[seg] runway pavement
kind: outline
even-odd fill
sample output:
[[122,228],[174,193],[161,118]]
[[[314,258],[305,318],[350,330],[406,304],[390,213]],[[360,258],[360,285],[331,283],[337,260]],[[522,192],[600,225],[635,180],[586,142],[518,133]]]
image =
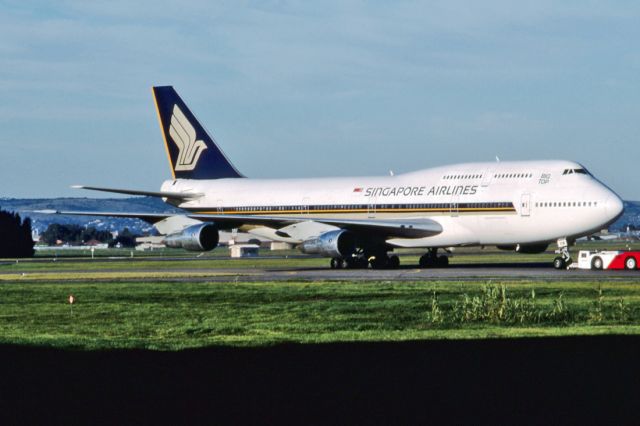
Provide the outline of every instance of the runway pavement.
[[[557,280],[578,281],[599,279],[618,280],[640,279],[640,271],[619,271],[609,270],[605,271],[585,270],[556,270],[548,264],[512,263],[508,264],[465,264],[435,269],[408,267],[390,270],[350,269],[332,270],[328,268],[263,269],[250,271],[239,269],[216,270],[217,273],[239,274],[246,280],[260,281],[265,280],[338,280],[360,281],[377,280],[402,281],[416,281],[433,280],[464,281],[493,279],[510,280]],[[229,277],[218,276],[213,279],[224,281]]]
[[[155,273],[164,271],[186,275],[184,277],[176,276],[164,278],[140,278],[139,281],[204,281],[227,282],[240,280],[253,282],[268,281],[319,281],[323,280],[348,281],[413,281],[436,280],[452,281],[503,280],[548,280],[579,281],[603,279],[610,281],[637,279],[640,284],[640,270],[555,270],[548,262],[538,263],[511,262],[507,263],[467,263],[457,264],[444,268],[421,268],[411,265],[404,265],[397,269],[384,270],[376,269],[343,269],[333,270],[328,267],[287,267],[287,260],[283,259],[282,264],[275,267],[260,267],[260,261],[256,262],[253,267],[234,267],[234,262],[229,262],[229,267],[211,267],[183,268],[172,266],[163,269],[162,260],[176,262],[176,258],[156,258],[157,263],[152,270],[148,266],[134,269],[128,268],[124,269],[106,266],[98,271],[89,267],[84,268],[83,264],[96,261],[86,260],[61,260],[52,264],[50,269],[39,269],[36,273],[67,274],[122,272]],[[68,261],[75,266],[71,269],[58,269],[56,266]],[[9,270],[0,271],[0,275],[15,273]]]

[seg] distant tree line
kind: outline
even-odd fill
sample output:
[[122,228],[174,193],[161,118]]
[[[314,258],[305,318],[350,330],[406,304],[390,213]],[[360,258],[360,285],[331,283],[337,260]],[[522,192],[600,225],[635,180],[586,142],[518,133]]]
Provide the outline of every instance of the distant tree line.
[[34,243],[32,237],[32,233],[31,222],[29,218],[22,220],[18,214],[4,211],[0,209],[0,258],[19,258],[32,257],[34,254]]
[[135,240],[137,236],[132,233],[126,228],[114,239],[111,232],[97,229],[93,227],[86,228],[76,225],[50,224],[40,237],[42,241],[51,246],[55,245],[59,242],[79,245],[93,240],[108,244],[111,248],[120,244],[121,247],[134,247],[136,243]]
[[47,228],[41,235],[41,240],[48,245],[56,245],[58,241],[71,244],[78,244],[85,243],[92,240],[96,240],[104,243],[108,243],[113,239],[111,233],[107,231],[99,231],[92,227],[86,228],[76,225],[50,224]]

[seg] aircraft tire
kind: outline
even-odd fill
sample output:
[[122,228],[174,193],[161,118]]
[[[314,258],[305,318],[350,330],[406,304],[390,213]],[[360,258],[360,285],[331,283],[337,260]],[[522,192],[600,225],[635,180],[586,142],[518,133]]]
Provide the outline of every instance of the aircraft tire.
[[353,258],[348,261],[345,261],[346,265],[346,268],[351,269],[366,269],[368,266],[368,262],[365,258],[361,257],[356,257],[358,258]]
[[438,257],[437,262],[438,267],[448,267],[449,263],[449,259],[448,256],[444,255],[442,255]]
[[372,268],[375,269],[384,269],[388,267],[389,265],[389,258],[385,255],[383,256],[378,256],[371,260],[370,263]]
[[426,268],[433,267],[434,265],[431,256],[428,254],[424,254],[426,255],[421,256],[419,260],[419,264],[420,268]]
[[388,265],[390,269],[397,269],[400,265],[400,260],[398,256],[394,255],[393,255],[389,257],[388,261]]
[[554,268],[558,270],[563,269],[567,266],[566,265],[565,260],[561,257],[556,257],[553,262],[553,264]]

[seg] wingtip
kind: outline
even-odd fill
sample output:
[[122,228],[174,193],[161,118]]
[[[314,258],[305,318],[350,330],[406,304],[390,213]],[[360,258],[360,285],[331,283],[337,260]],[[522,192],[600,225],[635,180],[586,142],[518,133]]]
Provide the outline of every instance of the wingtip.
[[75,189],[82,189],[85,187],[82,185],[71,185],[70,188]]

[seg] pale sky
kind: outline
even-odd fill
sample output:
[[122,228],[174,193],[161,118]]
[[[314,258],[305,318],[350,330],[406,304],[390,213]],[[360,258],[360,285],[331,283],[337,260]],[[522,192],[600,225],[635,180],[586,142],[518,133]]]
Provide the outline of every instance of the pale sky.
[[72,183],[155,190],[170,174],[151,96],[151,85],[173,85],[241,172],[248,176],[265,178],[345,175],[383,175],[466,161],[563,159],[579,161],[624,198],[639,201],[640,119],[640,3],[633,1],[431,1],[329,1],[317,2],[273,1],[68,1],[0,1],[0,197],[102,196],[98,193],[68,189]]

